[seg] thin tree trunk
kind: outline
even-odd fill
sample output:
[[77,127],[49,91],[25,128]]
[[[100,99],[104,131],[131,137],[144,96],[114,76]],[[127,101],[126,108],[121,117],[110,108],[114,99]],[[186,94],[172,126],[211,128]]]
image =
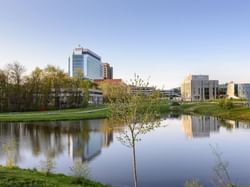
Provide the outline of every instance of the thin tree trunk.
[[136,155],[135,142],[133,142],[132,150],[133,154],[133,171],[134,183],[134,187],[138,187],[137,171],[136,160]]

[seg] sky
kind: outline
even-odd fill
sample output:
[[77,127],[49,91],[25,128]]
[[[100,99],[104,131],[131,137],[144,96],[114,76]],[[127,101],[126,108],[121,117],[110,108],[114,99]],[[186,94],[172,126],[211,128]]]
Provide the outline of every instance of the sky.
[[114,68],[114,77],[123,79],[127,81],[133,78],[135,72],[144,79],[149,79],[151,84],[163,88],[171,88],[179,86],[185,77],[189,74],[209,74],[211,79],[215,79],[223,83],[231,81],[240,82],[250,82],[250,0],[244,0],[0,0],[0,68],[4,68],[5,64],[17,61],[24,65],[29,73],[37,66],[42,68],[49,64],[57,66],[67,71],[67,59],[72,53],[73,49],[79,45],[90,49],[100,55],[104,62],[109,62]]

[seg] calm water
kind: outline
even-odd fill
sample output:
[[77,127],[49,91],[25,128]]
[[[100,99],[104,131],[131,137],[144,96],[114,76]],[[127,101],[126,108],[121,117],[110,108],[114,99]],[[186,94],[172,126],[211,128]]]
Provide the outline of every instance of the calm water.
[[[235,121],[220,121],[211,117],[180,116],[176,118],[168,117],[161,122],[163,126],[145,135],[141,136],[142,140],[136,144],[136,151],[138,174],[139,186],[148,187],[183,186],[187,179],[197,178],[206,186],[211,186],[211,182],[214,175],[214,167],[216,163],[216,158],[212,151],[211,146],[218,146],[218,152],[223,152],[222,159],[229,163],[228,171],[234,182],[246,185],[250,184],[250,124],[234,122]],[[6,155],[2,148],[3,144],[15,139],[17,143],[15,155],[16,164],[22,168],[39,168],[41,165],[41,161],[45,160],[47,152],[52,152],[55,159],[56,165],[55,172],[69,174],[72,165],[74,160],[80,159],[88,162],[90,169],[92,179],[104,183],[122,187],[128,186],[132,186],[133,182],[132,173],[132,154],[131,149],[121,144],[117,138],[120,134],[118,130],[115,131],[111,129],[108,120],[87,120],[87,121],[28,123],[4,123],[0,124],[0,164],[4,165],[6,162]]]

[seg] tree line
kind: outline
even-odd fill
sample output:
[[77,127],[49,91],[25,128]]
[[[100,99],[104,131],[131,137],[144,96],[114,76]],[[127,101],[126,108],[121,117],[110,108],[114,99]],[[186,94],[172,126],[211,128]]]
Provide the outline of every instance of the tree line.
[[[43,69],[36,67],[30,74],[26,75],[26,69],[23,65],[18,62],[14,62],[9,64],[7,64],[4,69],[0,69],[0,112],[10,112],[33,111],[37,110],[39,111],[55,109],[66,108],[70,108],[83,107],[87,106],[88,102],[88,89],[94,86],[94,83],[83,79],[83,73],[79,70],[76,77],[71,77],[61,69],[52,65],[48,65]],[[63,93],[65,97],[61,97]]]

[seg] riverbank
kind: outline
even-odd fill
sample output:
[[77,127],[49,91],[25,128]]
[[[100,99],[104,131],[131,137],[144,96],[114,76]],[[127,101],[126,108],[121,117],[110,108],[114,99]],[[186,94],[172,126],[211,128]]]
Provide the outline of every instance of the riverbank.
[[45,121],[49,121],[70,120],[76,120],[91,119],[95,119],[106,118],[108,113],[107,107],[104,105],[100,105],[102,106],[90,106],[86,108],[68,109],[56,110],[46,111],[26,112],[18,112],[4,113],[0,113],[0,121],[5,122],[24,122]]
[[209,102],[211,103],[188,103],[182,104],[178,106],[174,106],[170,107],[170,109],[172,112],[188,114],[196,114],[210,116],[218,117],[222,119],[234,120],[239,121],[245,121],[249,122],[250,120],[250,108],[239,106],[235,106],[230,109],[226,109],[221,107],[218,103],[214,102]]
[[[106,105],[102,105],[100,106],[91,106],[86,108],[74,109],[67,109],[50,111],[34,112],[5,113],[0,113],[0,122],[24,122],[47,121],[73,120],[97,119],[108,118],[108,109]],[[250,108],[239,106],[234,106],[233,108],[229,109],[222,108],[219,104],[215,102],[199,103],[185,103],[180,105],[174,106],[170,106],[169,102],[163,102],[160,107],[160,111],[162,114],[166,114],[170,112],[182,114],[194,114],[210,116],[218,117],[222,119],[225,119],[241,121],[250,121]]]
[[[98,119],[107,118],[108,116],[108,109],[106,105],[103,105],[99,106],[90,106],[86,108],[70,109],[57,110],[47,111],[27,112],[22,112],[4,113],[0,113],[0,122],[26,122],[45,121],[58,121],[65,120],[63,121],[70,120],[79,120],[94,119]],[[165,113],[169,112],[169,105],[167,103],[160,105],[160,109],[161,113]]]
[[109,187],[99,183],[91,181],[87,179],[76,180],[76,178],[71,176],[66,176],[62,174],[50,174],[47,176],[43,173],[28,169],[12,168],[8,168],[1,166],[0,167],[0,186],[3,187],[7,187],[12,186],[10,187],[29,186],[40,186],[53,187],[57,186],[64,187],[82,187],[80,186],[89,187]]

